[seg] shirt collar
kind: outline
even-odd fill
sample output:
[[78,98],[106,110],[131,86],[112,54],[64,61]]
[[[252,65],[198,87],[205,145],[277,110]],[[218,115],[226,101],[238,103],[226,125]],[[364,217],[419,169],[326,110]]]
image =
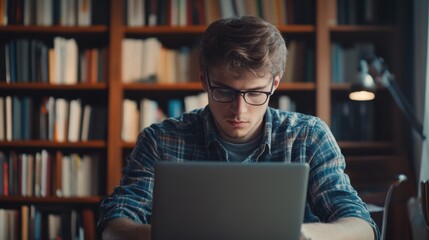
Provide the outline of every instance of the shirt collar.
[[[206,106],[202,113],[202,118],[204,122],[205,138],[205,143],[206,147],[207,147],[213,143],[220,142],[219,140],[219,136],[216,132],[212,116],[210,110],[208,106]],[[272,122],[272,109],[268,107],[266,113],[264,117],[265,126],[263,131],[264,133],[262,141],[268,148],[269,154],[271,154],[271,146]]]

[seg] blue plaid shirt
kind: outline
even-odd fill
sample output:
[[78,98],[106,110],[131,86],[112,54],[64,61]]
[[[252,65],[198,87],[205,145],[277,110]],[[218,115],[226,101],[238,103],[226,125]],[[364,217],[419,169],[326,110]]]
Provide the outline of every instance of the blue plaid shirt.
[[[357,217],[365,220],[371,224],[376,233],[378,239],[379,232],[375,222],[371,219],[366,206],[358,196],[344,171],[345,167],[345,160],[328,126],[322,121],[316,117],[293,112],[286,112],[268,108],[265,117],[265,127],[261,143],[244,162],[308,162],[310,167],[307,198],[305,210],[304,222],[331,222],[344,217]],[[207,107],[183,115],[177,119],[170,118],[159,124],[154,124],[147,128],[139,135],[136,145],[131,154],[127,157],[120,186],[116,187],[112,195],[104,199],[101,205],[101,214],[98,225],[100,231],[108,221],[118,218],[128,218],[137,223],[150,223],[152,200],[152,192],[154,184],[154,162],[159,161],[168,161],[181,162],[185,160],[201,160],[228,161],[228,155],[226,150],[222,145],[216,132],[209,108]]]

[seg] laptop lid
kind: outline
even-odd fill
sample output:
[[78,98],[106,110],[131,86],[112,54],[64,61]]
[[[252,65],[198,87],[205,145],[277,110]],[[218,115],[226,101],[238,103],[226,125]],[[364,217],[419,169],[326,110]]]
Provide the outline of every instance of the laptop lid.
[[156,240],[181,239],[214,239],[218,240],[243,239],[251,240],[256,239],[289,239],[294,240],[300,238],[300,228],[303,220],[306,197],[309,167],[304,163],[255,163],[251,164],[216,162],[188,162],[182,163],[160,162],[155,165],[155,179],[153,195],[153,205],[151,222],[152,226],[152,239]]

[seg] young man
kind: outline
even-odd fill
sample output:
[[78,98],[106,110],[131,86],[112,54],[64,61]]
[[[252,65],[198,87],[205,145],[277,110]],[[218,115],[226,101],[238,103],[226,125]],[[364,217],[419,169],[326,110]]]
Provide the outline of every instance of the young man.
[[168,119],[161,123],[150,126],[141,133],[134,149],[127,160],[120,186],[116,188],[113,194],[102,202],[100,219],[98,229],[102,233],[103,239],[150,239],[150,221],[154,177],[153,166],[156,161],[169,161],[200,160],[254,162],[307,162],[310,166],[307,200],[302,228],[302,239],[376,239],[379,234],[376,225],[371,219],[366,207],[350,184],[348,176],[344,172],[345,165],[344,158],[334,138],[326,124],[316,117],[290,112],[283,112],[268,107],[268,100],[278,86],[286,65],[286,46],[282,36],[275,26],[255,17],[242,17],[219,20],[211,24],[202,37],[200,59],[200,79],[204,90],[208,92],[209,100],[208,107],[185,114],[175,119]]

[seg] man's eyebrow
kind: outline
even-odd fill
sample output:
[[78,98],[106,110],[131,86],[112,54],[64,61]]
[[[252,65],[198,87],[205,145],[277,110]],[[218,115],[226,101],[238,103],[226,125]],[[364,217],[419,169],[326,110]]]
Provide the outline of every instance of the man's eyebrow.
[[268,86],[266,86],[256,87],[248,89],[242,90],[233,88],[221,82],[213,81],[212,80],[212,85],[217,85],[212,87],[220,87],[234,90],[239,91],[261,91],[265,88]]

